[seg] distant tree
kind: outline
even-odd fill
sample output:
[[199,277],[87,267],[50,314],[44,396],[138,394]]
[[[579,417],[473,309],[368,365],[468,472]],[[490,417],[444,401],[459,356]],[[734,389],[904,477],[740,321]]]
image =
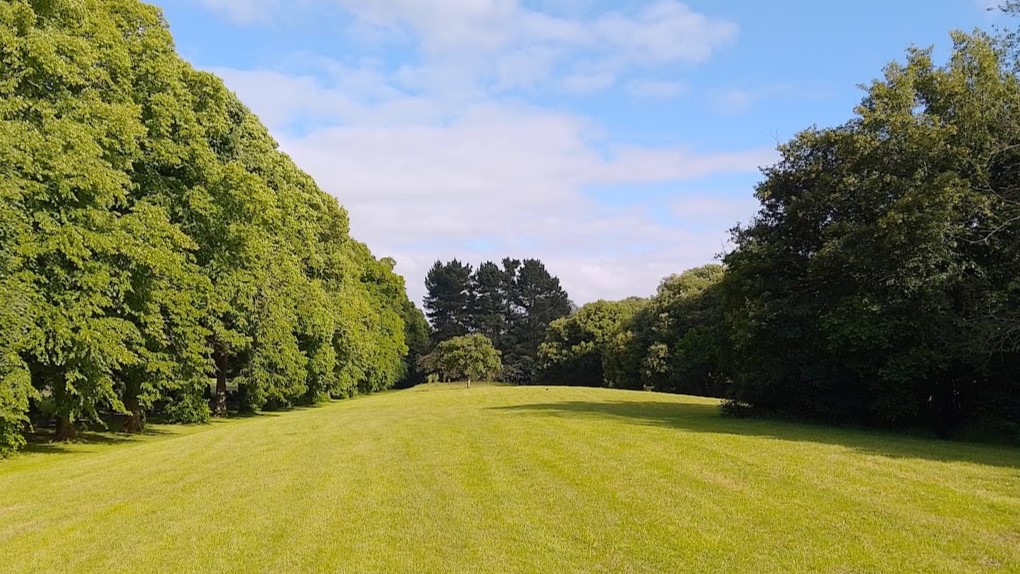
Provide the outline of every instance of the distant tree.
[[471,277],[471,304],[470,329],[489,338],[497,348],[502,348],[507,335],[509,294],[508,287],[514,278],[492,261],[486,261],[477,267]]
[[425,313],[431,323],[433,344],[455,337],[464,335],[471,331],[471,280],[472,270],[471,266],[454,259],[447,263],[436,261],[426,276],[425,286],[427,291],[424,300]]
[[536,259],[525,259],[518,268],[516,260],[504,260],[504,266],[517,271],[509,285],[507,329],[509,335],[504,351],[508,368],[512,372],[515,383],[531,383],[534,363],[540,345],[545,338],[547,328],[554,321],[570,314],[572,307],[569,297],[560,285],[559,279],[551,275],[541,261]]
[[430,374],[437,374],[446,380],[454,380],[465,379],[470,387],[471,380],[497,379],[502,368],[499,351],[494,348],[490,340],[483,335],[473,334],[456,337],[440,342],[430,354],[423,358],[423,365]]
[[632,336],[626,329],[629,320],[645,306],[646,300],[634,298],[618,302],[598,301],[584,305],[574,314],[553,321],[548,329],[545,341],[539,347],[536,364],[535,382],[539,384],[561,385],[598,386],[633,388],[634,384],[627,384],[624,378],[619,376],[619,369],[613,369],[619,362],[619,358],[611,356],[621,348],[620,341]]
[[731,357],[730,333],[725,321],[722,293],[722,283],[725,277],[725,268],[718,264],[710,264],[668,277],[662,281],[647,310],[649,332],[644,338],[645,352],[642,359],[640,376],[645,385],[663,391],[704,396],[724,397],[729,376],[728,367]]
[[471,266],[455,259],[447,263],[437,261],[429,271],[426,280],[425,309],[433,328],[432,345],[457,336],[472,333],[484,334],[502,354],[505,378],[512,383],[530,383],[538,348],[551,321],[570,314],[573,306],[558,279],[550,274],[542,262],[536,259],[518,260],[504,257],[501,266],[489,261],[482,263],[473,273]]
[[706,396],[724,396],[729,379],[730,333],[725,320],[721,288],[725,273],[723,265],[713,264],[689,270],[663,280],[656,295],[650,299],[633,298],[615,302],[599,301],[587,304],[571,315],[552,322],[539,349],[536,371],[536,382],[546,384],[585,385],[632,389],[646,389]]
[[426,373],[421,369],[421,358],[428,354],[430,347],[431,328],[427,321],[423,312],[410,301],[406,301],[402,308],[402,316],[405,327],[405,340],[408,350],[405,360],[405,369],[403,377],[397,384],[398,388],[411,387],[424,381]]

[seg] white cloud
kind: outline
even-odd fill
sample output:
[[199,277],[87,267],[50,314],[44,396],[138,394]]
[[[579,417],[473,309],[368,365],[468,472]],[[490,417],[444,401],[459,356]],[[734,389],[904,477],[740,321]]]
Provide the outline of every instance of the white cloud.
[[[676,145],[649,147],[613,142],[596,121],[570,113],[530,105],[520,99],[534,89],[557,93],[592,93],[618,85],[637,98],[671,98],[685,93],[683,83],[645,79],[705,60],[736,37],[736,25],[697,13],[678,1],[660,0],[612,12],[595,12],[591,0],[545,0],[541,10],[524,6],[520,0],[296,0],[285,4],[278,0],[198,0],[241,23],[269,21],[287,10],[289,18],[339,6],[355,16],[353,29],[358,42],[398,43],[415,51],[398,64],[369,60],[339,62],[307,54],[277,65],[292,71],[214,69],[271,129],[285,151],[351,212],[352,233],[381,256],[395,256],[413,300],[421,302],[424,274],[434,260],[456,257],[476,263],[505,256],[542,258],[576,301],[652,294],[663,276],[707,262],[725,248],[727,224],[709,231],[672,207],[682,203],[682,195],[654,203],[622,197],[649,184],[674,184],[735,172],[755,179],[757,167],[774,160],[772,149],[714,152]],[[741,216],[729,198],[705,198],[704,210]],[[588,189],[616,188],[615,200],[595,200]]]
[[[337,0],[363,18],[381,25],[406,28],[421,43],[428,68],[453,62],[457,69],[472,75],[472,80],[503,89],[531,86],[540,81],[555,83],[561,76],[569,79],[561,86],[568,91],[585,92],[610,87],[624,70],[657,65],[702,62],[736,37],[737,25],[693,12],[684,4],[670,0],[662,0],[632,12],[613,12],[586,19],[558,17],[525,8],[515,0],[461,0],[436,4],[410,0]],[[427,90],[438,84],[420,83],[409,86]]]
[[600,91],[613,85],[616,81],[616,74],[607,70],[602,72],[582,73],[575,73],[570,75],[563,79],[561,86],[564,91],[571,94],[586,94]]
[[374,125],[439,122],[448,116],[449,112],[463,105],[463,99],[443,100],[410,95],[388,85],[383,77],[364,70],[351,70],[326,60],[322,66],[329,68],[336,81],[327,86],[319,79],[310,75],[293,75],[271,70],[238,70],[226,68],[209,69],[224,80],[229,87],[239,93],[246,104],[253,109],[266,125],[278,132],[285,132],[296,122],[313,122],[319,125],[341,124],[350,125]]
[[[438,93],[451,90],[532,88],[544,82],[570,92],[588,92],[609,87],[626,71],[654,66],[701,63],[736,38],[738,29],[735,23],[706,16],[675,0],[657,0],[636,9],[612,11],[590,16],[565,17],[525,7],[519,0],[445,0],[437,3],[418,0],[302,0],[284,3],[279,0],[195,0],[241,24],[275,21],[277,17],[314,17],[319,11],[339,7],[355,17],[350,37],[377,41],[394,38],[408,39],[421,51],[422,63],[403,67],[400,76],[404,89]],[[561,84],[559,78],[569,78]]]
[[[475,260],[535,256],[545,261],[577,301],[652,293],[662,276],[709,261],[724,248],[728,221],[709,232],[700,225],[684,225],[683,214],[676,214],[676,225],[665,225],[653,216],[671,213],[668,205],[655,215],[642,208],[615,208],[592,200],[583,190],[595,187],[691,181],[720,174],[745,173],[752,178],[758,166],[772,162],[775,153],[766,148],[711,154],[681,147],[661,148],[611,146],[597,127],[585,118],[515,103],[488,101],[470,106],[447,121],[383,122],[381,109],[392,110],[403,106],[399,97],[374,106],[361,104],[358,113],[381,118],[377,122],[326,126],[299,137],[280,136],[281,147],[351,212],[352,234],[369,244],[378,255],[395,256],[413,299],[420,302],[424,273],[436,258]],[[306,78],[271,77],[272,81],[262,84],[258,73],[223,73],[228,83],[260,115],[287,122],[280,114],[322,110],[339,115],[348,114],[346,99],[331,102],[329,93],[314,88]],[[731,200],[719,197],[716,212],[735,213]],[[711,210],[712,198],[701,198],[703,212]]]
[[716,90],[711,93],[712,101],[712,108],[718,113],[725,115],[737,115],[748,111],[758,103],[768,98],[788,91],[786,87],[774,86],[767,86],[753,89],[733,88]]

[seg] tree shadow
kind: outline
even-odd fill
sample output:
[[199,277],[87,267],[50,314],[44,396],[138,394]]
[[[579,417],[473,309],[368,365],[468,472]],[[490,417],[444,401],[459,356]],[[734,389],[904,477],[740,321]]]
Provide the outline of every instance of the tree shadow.
[[1005,446],[942,440],[889,431],[871,430],[849,427],[825,426],[819,424],[766,418],[733,418],[721,416],[717,405],[647,401],[629,402],[625,401],[611,402],[565,401],[498,407],[491,407],[492,410],[566,418],[607,418],[624,419],[634,424],[660,426],[698,433],[734,435],[765,438],[795,442],[811,442],[845,447],[861,453],[899,459],[919,459],[942,462],[963,462],[1016,469],[1020,469],[1020,448]]
[[55,433],[49,429],[38,430],[25,435],[27,443],[20,451],[26,453],[57,454],[66,454],[81,453],[78,449],[68,448],[72,445],[117,445],[141,442],[143,438],[169,435],[174,434],[158,428],[148,427],[139,433],[127,433],[107,431],[83,431],[78,433],[77,439],[71,442],[64,442],[55,440]]
[[53,425],[35,427],[34,431],[25,433],[26,445],[19,450],[23,453],[58,454],[82,453],[81,449],[69,448],[73,445],[114,445],[136,443],[147,437],[167,436],[176,434],[152,425],[160,425],[186,427],[215,425],[232,421],[277,418],[288,412],[306,411],[319,408],[328,403],[315,403],[317,404],[293,406],[269,411],[230,411],[225,418],[211,417],[206,423],[171,423],[163,415],[155,414],[148,417],[148,424],[144,430],[134,433],[120,432],[114,420],[107,420],[110,430],[80,430],[76,439],[70,442],[56,441]]

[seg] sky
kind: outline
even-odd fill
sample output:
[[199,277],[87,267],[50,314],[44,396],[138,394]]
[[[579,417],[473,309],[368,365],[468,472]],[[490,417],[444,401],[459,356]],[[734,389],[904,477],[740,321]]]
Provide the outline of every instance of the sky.
[[412,300],[421,305],[426,271],[437,260],[457,259],[475,264],[505,257],[541,259],[576,302],[652,295],[663,277],[714,261],[729,248],[729,228],[753,218],[758,204],[753,194],[763,168],[777,161],[776,146],[808,128],[834,126],[850,119],[866,85],[911,46],[934,47],[937,58],[944,59],[951,46],[949,30],[989,29],[998,19],[985,8],[995,0],[727,0],[246,0],[156,0],[171,25],[180,54],[198,68],[218,74],[264,122],[287,154],[350,212],[352,235],[368,244],[377,257],[394,257]]

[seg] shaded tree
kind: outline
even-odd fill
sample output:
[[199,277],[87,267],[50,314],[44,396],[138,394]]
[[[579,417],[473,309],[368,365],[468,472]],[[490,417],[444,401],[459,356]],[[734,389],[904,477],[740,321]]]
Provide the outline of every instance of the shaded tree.
[[425,312],[432,326],[433,344],[458,336],[466,334],[471,330],[471,266],[454,259],[445,264],[437,260],[427,274],[425,282],[427,292],[424,301]]
[[663,391],[704,396],[722,397],[726,395],[732,358],[729,328],[725,321],[722,292],[725,270],[722,265],[710,264],[668,277],[661,282],[656,295],[651,300],[648,311],[651,317],[646,355],[642,358],[641,377],[644,384]]
[[584,305],[574,314],[554,320],[549,326],[545,340],[539,347],[536,364],[535,382],[539,384],[554,385],[602,386],[622,388],[633,387],[621,373],[619,358],[612,356],[621,351],[621,341],[628,338],[627,323],[646,304],[645,300],[633,298],[618,302],[598,301]]
[[541,261],[536,259],[524,259],[519,268],[514,260],[504,261],[504,266],[516,271],[508,287],[509,314],[507,320],[508,339],[503,350],[508,373],[508,379],[518,383],[531,383],[534,362],[540,345],[545,338],[546,330],[552,322],[570,314],[572,305],[567,294],[560,285],[559,279],[551,275]]
[[954,34],[955,49],[949,63],[936,67],[928,50],[910,50],[906,63],[889,65],[882,80],[873,82],[854,119],[837,128],[808,130],[780,148],[782,161],[768,170],[756,193],[763,205],[754,222],[734,232],[735,250],[725,258],[730,271],[727,290],[739,361],[732,405],[757,411],[780,411],[832,420],[851,420],[900,425],[928,425],[943,435],[974,418],[1016,420],[1016,404],[995,399],[1017,394],[1010,365],[1017,350],[992,344],[1015,307],[1016,225],[1011,219],[1010,183],[996,181],[995,172],[1008,173],[1015,140],[1020,89],[1012,65],[993,39],[980,34]]

